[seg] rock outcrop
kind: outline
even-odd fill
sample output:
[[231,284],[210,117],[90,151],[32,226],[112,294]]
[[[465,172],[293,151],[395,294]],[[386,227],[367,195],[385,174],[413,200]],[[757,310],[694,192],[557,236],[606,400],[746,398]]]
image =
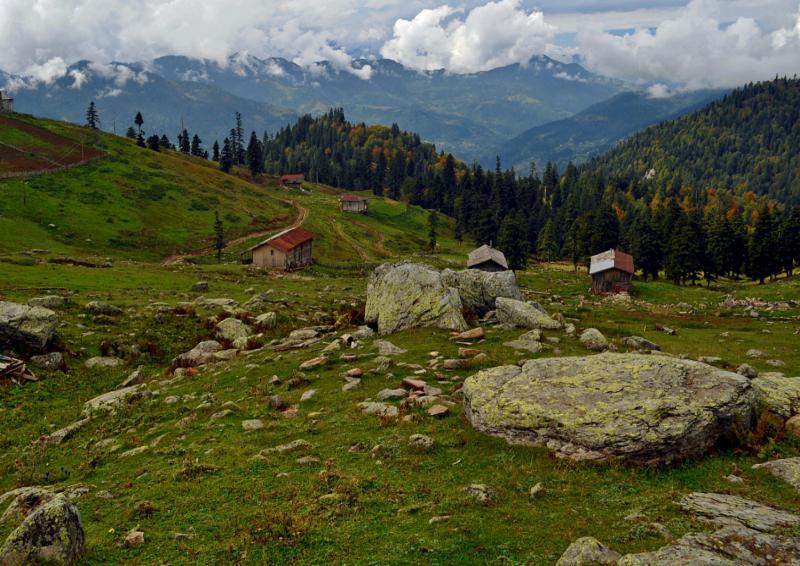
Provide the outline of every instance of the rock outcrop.
[[769,472],[774,476],[784,481],[792,486],[796,491],[800,491],[800,457],[784,458],[754,465],[752,469],[764,469]]
[[781,417],[788,418],[800,412],[800,378],[793,378],[767,373],[762,373],[751,382],[754,389],[758,392],[760,400],[764,408],[771,413]]
[[458,291],[446,285],[440,272],[425,266],[408,262],[393,264],[384,264],[375,269],[368,282],[365,321],[370,325],[377,328],[379,334],[385,335],[407,329],[419,327],[435,327],[452,330],[462,331],[468,328],[462,313],[462,304]]
[[556,563],[556,566],[587,566],[591,565],[602,566],[614,566],[621,557],[621,555],[605,546],[596,539],[592,537],[582,537],[571,544]]
[[535,305],[524,301],[502,297],[498,297],[496,301],[496,315],[498,321],[512,326],[530,329],[548,329],[553,330],[561,328],[561,324],[552,318]]
[[33,307],[6,301],[0,301],[0,349],[6,348],[16,350],[22,353],[39,353],[45,351],[54,338],[56,325],[58,321],[56,313],[49,309],[37,306]]
[[43,497],[35,494],[27,494],[28,499],[36,497],[37,501],[27,501],[24,507],[26,516],[22,522],[8,537],[0,550],[0,563],[4,566],[15,566],[33,563],[42,563],[64,565],[72,565],[77,564],[85,552],[84,532],[78,510],[64,494]]
[[516,276],[513,271],[493,272],[486,272],[476,269],[457,271],[446,269],[442,273],[442,278],[445,285],[458,290],[464,309],[474,314],[482,316],[488,312],[496,309],[496,298],[501,297],[523,301],[523,297],[518,286]]
[[756,394],[747,378],[697,362],[658,355],[604,353],[585,357],[549,358],[529,361],[522,366],[502,366],[482,371],[466,379],[463,389],[466,416],[476,429],[518,443],[550,448],[561,458],[601,461],[615,459],[646,465],[671,462],[702,455],[723,438],[732,438],[735,430],[747,430],[751,423]]
[[248,326],[238,319],[230,317],[223,320],[216,325],[216,334],[217,338],[230,342],[234,342],[239,339],[246,339],[251,335],[252,331],[249,326]]

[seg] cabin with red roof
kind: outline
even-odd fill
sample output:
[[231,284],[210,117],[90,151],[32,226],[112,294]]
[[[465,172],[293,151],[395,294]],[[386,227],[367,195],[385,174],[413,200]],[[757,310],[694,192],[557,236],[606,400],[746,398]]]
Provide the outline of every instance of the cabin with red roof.
[[635,270],[633,256],[615,249],[591,256],[590,273],[592,277],[592,293],[597,295],[619,293],[629,293],[632,289],[632,278]]
[[368,210],[368,202],[367,198],[350,194],[345,194],[340,197],[340,210],[344,212],[367,214]]
[[289,174],[281,176],[281,184],[286,187],[295,186],[301,186],[305,180],[304,174],[300,173],[298,174]]
[[289,270],[299,269],[313,263],[312,247],[314,235],[309,231],[299,227],[283,231],[250,248],[252,256],[252,265],[263,268]]

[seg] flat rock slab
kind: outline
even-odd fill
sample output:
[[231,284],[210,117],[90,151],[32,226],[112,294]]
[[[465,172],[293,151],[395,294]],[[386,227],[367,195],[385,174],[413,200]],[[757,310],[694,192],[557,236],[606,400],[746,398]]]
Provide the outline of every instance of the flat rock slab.
[[555,330],[561,328],[561,324],[552,318],[535,305],[519,300],[502,297],[496,298],[496,315],[498,321],[516,327],[532,329],[546,329]]
[[790,484],[795,490],[800,491],[800,457],[770,461],[762,464],[753,465],[753,469],[764,469],[768,471],[776,477]]
[[731,495],[698,492],[686,495],[677,502],[682,508],[694,514],[707,519],[721,526],[740,525],[757,531],[768,532],[783,527],[795,526],[800,524],[800,516],[789,512],[765,506],[754,501]]
[[756,395],[747,378],[697,362],[656,355],[604,353],[599,355],[532,360],[521,366],[502,366],[482,371],[468,378],[463,387],[465,414],[476,429],[518,443],[551,448],[558,456],[580,461],[617,459],[644,465],[668,463],[702,455],[723,438],[732,438],[734,429],[750,427]]

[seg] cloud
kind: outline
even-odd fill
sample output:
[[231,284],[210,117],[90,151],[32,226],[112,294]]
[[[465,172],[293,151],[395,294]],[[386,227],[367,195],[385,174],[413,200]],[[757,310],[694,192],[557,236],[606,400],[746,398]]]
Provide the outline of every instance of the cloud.
[[23,73],[29,68],[44,74],[59,63],[84,59],[103,62],[149,60],[162,55],[171,54],[210,59],[224,64],[231,53],[247,51],[261,57],[282,56],[303,65],[310,65],[321,59],[330,59],[336,71],[348,72],[367,79],[371,70],[354,67],[347,51],[336,42],[350,38],[334,38],[331,31],[348,19],[358,17],[359,0],[294,0],[290,3],[279,0],[228,0],[224,2],[201,2],[187,0],[0,0],[0,69],[15,73]]
[[761,8],[770,11],[773,30],[751,17],[739,16],[729,21],[721,20],[731,8],[730,4],[709,0],[694,0],[674,17],[662,22],[654,29],[641,29],[622,35],[615,35],[599,29],[580,31],[577,40],[586,65],[592,70],[608,76],[642,82],[651,81],[684,85],[689,88],[706,88],[733,87],[751,81],[768,79],[777,75],[800,73],[800,3],[793,1],[793,9],[778,13],[783,17],[777,19],[775,10],[787,7],[787,2],[781,0],[759,1]]
[[412,20],[398,19],[394,25],[392,38],[381,47],[381,55],[397,61],[410,68],[422,71],[443,69],[455,73],[469,73],[488,70],[513,63],[527,63],[533,55],[543,53],[556,32],[555,28],[544,21],[544,13],[537,11],[527,12],[521,5],[520,0],[498,0],[476,7],[463,16],[463,10],[446,5],[420,11]]

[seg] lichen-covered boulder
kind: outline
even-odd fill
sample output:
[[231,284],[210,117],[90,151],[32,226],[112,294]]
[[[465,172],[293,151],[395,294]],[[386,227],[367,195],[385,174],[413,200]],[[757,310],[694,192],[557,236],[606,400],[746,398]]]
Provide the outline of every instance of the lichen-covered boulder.
[[561,324],[543,312],[533,304],[519,300],[502,297],[496,298],[496,316],[498,321],[512,326],[531,329],[548,329],[552,330],[561,328]]
[[196,367],[210,363],[216,360],[215,353],[223,349],[219,342],[212,340],[209,340],[198,343],[192,350],[181,354],[172,360],[172,368],[189,367]]
[[800,491],[800,457],[789,458],[776,460],[754,465],[752,469],[764,469],[776,477],[790,484],[796,491]]
[[518,286],[516,276],[513,271],[493,272],[486,272],[474,269],[459,271],[445,269],[442,273],[442,278],[445,285],[458,290],[464,309],[477,315],[483,315],[496,308],[496,299],[500,297],[509,298],[522,301],[523,297]]
[[49,309],[41,307],[33,307],[6,301],[0,301],[0,350],[9,349],[27,353],[36,353],[44,351],[53,340],[58,319],[56,313]]
[[238,319],[230,317],[223,320],[216,325],[216,334],[217,338],[230,342],[233,342],[239,339],[246,339],[251,335],[252,331],[245,323]]
[[458,291],[444,283],[441,273],[429,267],[408,262],[393,264],[384,264],[375,269],[368,282],[365,321],[370,325],[377,328],[379,334],[385,335],[407,329],[419,327],[435,327],[452,330],[462,331],[468,328],[462,313],[462,304]]
[[65,308],[71,304],[70,298],[58,295],[48,295],[46,296],[32,298],[28,302],[28,306],[35,307],[41,307],[49,309]]
[[732,495],[714,493],[694,492],[683,497],[677,502],[683,509],[721,526],[729,525],[733,523],[759,531],[766,532],[785,527],[794,527],[800,525],[800,516],[786,511],[769,507],[748,499]]
[[607,547],[593,537],[582,537],[571,544],[562,555],[556,563],[556,566],[609,566],[616,565],[621,555]]
[[723,438],[733,438],[735,430],[749,430],[756,394],[745,377],[697,362],[655,355],[602,353],[594,356],[538,359],[527,362],[521,367],[503,366],[481,371],[466,380],[463,387],[465,413],[475,428],[513,442],[545,447],[555,451],[557,456],[578,460],[601,461],[615,459],[646,465],[672,462],[703,454]]
[[84,403],[83,416],[92,416],[98,414],[109,413],[113,413],[121,406],[132,403],[148,395],[145,385],[137,385],[113,390],[93,398]]
[[87,313],[94,315],[119,316],[123,314],[123,310],[116,306],[108,303],[97,301],[91,301],[84,306]]
[[751,380],[751,384],[758,394],[762,406],[769,412],[781,417],[788,418],[800,412],[800,378],[785,377],[768,373],[762,373],[757,377]]
[[64,565],[73,565],[78,563],[85,551],[84,533],[78,510],[64,494],[57,494],[31,511],[20,525],[8,537],[0,550],[0,563],[4,566],[15,566],[33,563],[42,563]]
[[587,349],[595,351],[603,351],[608,349],[609,343],[605,336],[598,330],[594,328],[588,328],[583,331],[579,337],[580,343]]

